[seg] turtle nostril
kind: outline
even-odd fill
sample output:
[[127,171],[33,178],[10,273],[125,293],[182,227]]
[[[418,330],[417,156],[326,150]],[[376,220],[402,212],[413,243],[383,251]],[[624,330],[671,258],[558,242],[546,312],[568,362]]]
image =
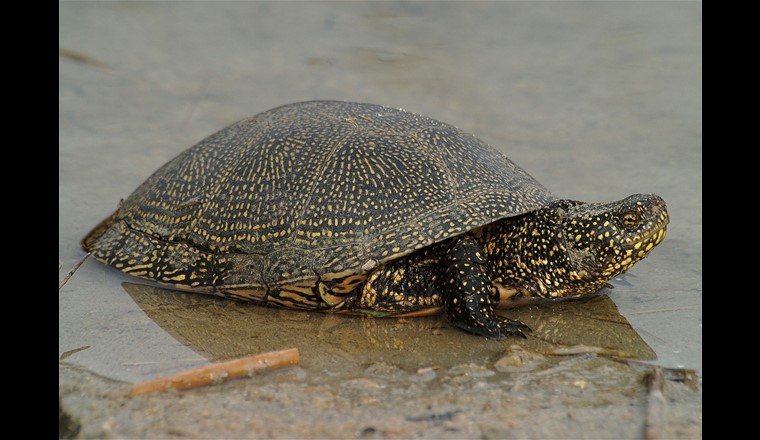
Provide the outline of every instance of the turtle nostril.
[[657,212],[662,210],[665,209],[665,201],[660,197],[653,194],[652,193],[653,199],[651,204],[651,208],[652,212]]

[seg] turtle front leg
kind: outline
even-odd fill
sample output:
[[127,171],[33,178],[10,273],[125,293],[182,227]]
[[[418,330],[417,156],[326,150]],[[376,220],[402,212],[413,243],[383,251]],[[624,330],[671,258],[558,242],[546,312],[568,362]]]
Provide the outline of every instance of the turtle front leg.
[[454,238],[443,249],[446,253],[445,257],[440,260],[445,270],[443,291],[445,307],[449,321],[455,326],[468,332],[484,336],[490,339],[501,339],[513,335],[525,338],[523,331],[531,331],[526,325],[519,321],[498,317],[494,312],[493,285],[488,274],[487,261],[480,246],[473,237],[466,235]]
[[361,311],[378,316],[395,315],[426,310],[445,309],[449,320],[453,325],[468,332],[484,336],[490,339],[502,339],[511,335],[525,337],[523,331],[529,331],[528,327],[519,321],[499,317],[494,314],[495,293],[488,272],[487,262],[480,246],[473,237],[465,235],[425,248],[406,257],[392,261],[372,272],[364,283],[357,288],[344,306],[350,310]]

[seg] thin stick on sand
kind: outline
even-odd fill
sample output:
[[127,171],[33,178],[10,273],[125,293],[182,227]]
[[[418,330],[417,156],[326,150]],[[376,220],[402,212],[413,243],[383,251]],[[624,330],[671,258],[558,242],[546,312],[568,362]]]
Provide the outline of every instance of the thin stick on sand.
[[138,395],[167,391],[173,389],[185,389],[199,387],[204,385],[220,383],[228,380],[245,376],[250,376],[270,370],[298,364],[301,357],[297,348],[264,353],[237,359],[225,362],[217,363],[178,373],[171,376],[161,377],[134,385],[129,393],[130,397]]
[[91,252],[88,252],[75,264],[69,272],[63,279],[63,280],[59,282],[59,290],[61,290],[66,284],[69,280],[79,268],[86,260],[91,254]]

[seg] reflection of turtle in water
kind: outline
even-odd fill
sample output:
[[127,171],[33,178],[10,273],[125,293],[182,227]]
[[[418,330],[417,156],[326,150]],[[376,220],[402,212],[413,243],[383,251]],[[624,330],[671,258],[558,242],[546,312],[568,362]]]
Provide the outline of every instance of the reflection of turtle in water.
[[398,316],[430,313],[444,309],[454,326],[497,340],[511,334],[522,335],[523,323],[495,316],[494,305],[511,295],[562,298],[593,293],[648,254],[664,238],[668,217],[664,201],[656,195],[634,195],[617,202],[598,204],[556,199],[548,190],[504,156],[471,135],[433,119],[382,106],[319,100],[282,106],[236,123],[214,134],[159,169],[83,240],[83,247],[100,260],[127,273],[178,288],[248,300],[263,304],[333,312],[358,312]]

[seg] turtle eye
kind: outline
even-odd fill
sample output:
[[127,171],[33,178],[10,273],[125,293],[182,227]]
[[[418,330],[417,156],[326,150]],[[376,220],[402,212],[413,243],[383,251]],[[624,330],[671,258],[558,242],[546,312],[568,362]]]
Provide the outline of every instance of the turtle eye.
[[634,227],[639,223],[640,217],[638,213],[639,212],[628,212],[630,213],[625,213],[622,218],[622,222],[625,227],[629,228]]

